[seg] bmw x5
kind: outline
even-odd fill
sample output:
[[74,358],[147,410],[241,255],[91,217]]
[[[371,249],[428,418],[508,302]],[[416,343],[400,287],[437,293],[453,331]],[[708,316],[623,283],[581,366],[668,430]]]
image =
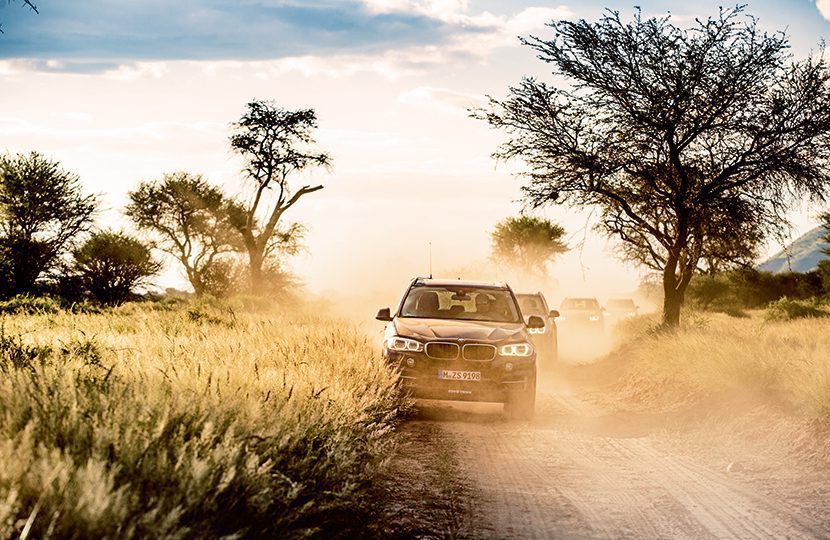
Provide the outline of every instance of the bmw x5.
[[388,363],[399,370],[403,385],[415,398],[424,399],[502,402],[509,417],[528,420],[534,413],[536,389],[536,352],[527,330],[544,327],[544,320],[534,315],[525,322],[513,292],[507,284],[417,278],[412,281],[394,314],[388,307],[379,311],[376,319],[387,322],[382,354]]

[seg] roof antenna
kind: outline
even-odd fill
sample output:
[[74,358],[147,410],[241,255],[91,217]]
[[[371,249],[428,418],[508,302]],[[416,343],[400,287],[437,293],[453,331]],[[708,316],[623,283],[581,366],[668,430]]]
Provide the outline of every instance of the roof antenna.
[[433,279],[432,264],[432,245],[430,241],[429,243],[429,279]]

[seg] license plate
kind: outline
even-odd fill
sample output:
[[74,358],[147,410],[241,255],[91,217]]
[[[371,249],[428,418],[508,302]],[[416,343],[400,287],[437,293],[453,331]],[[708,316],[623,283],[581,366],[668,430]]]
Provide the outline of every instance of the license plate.
[[438,379],[444,380],[465,381],[481,381],[481,372],[475,371],[440,370],[438,372]]

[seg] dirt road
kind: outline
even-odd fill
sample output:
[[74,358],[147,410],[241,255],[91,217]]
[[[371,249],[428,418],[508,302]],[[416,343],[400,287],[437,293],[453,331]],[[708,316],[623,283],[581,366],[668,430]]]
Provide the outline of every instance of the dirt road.
[[827,500],[808,483],[791,483],[777,479],[772,470],[727,472],[724,466],[684,454],[664,443],[667,418],[606,412],[566,386],[550,385],[541,389],[536,420],[528,423],[506,422],[498,405],[422,404],[416,417],[404,427],[408,441],[400,452],[407,457],[397,465],[398,505],[392,535],[404,537],[489,538],[830,538],[830,511]]

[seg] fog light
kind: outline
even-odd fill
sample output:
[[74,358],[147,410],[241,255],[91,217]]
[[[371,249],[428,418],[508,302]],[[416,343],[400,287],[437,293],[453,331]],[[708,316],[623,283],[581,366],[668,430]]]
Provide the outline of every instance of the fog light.
[[414,367],[415,365],[415,359],[410,357],[405,359],[405,361],[408,367]]
[[510,371],[512,371],[514,366],[513,365],[511,362],[507,362],[505,365],[505,370],[509,372]]

